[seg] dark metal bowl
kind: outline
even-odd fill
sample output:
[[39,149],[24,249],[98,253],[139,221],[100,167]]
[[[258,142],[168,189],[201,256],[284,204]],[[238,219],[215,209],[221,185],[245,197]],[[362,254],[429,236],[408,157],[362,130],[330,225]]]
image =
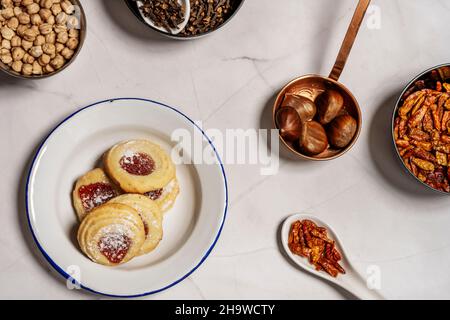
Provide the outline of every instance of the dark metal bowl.
[[444,67],[450,68],[450,64],[442,64],[431,68],[424,71],[411,80],[401,93],[397,101],[393,112],[391,125],[391,129],[392,139],[398,158],[402,164],[403,168],[407,171],[421,184],[434,191],[443,194],[450,195],[450,193],[445,192],[434,188],[422,181],[411,172],[405,165],[395,142],[394,131],[395,124],[395,120],[397,116],[398,110],[402,104],[405,97],[404,97],[408,90],[409,90],[414,86],[417,81],[421,80],[430,79],[429,75],[434,71]]
[[146,23],[140,14],[138,6],[134,0],[125,0],[125,2],[134,15],[144,24],[149,28],[164,36],[172,39],[181,40],[188,40],[201,38],[210,34],[220,29],[226,25],[230,21],[231,21],[244,4],[244,0],[232,0],[233,4],[234,4],[235,8],[232,14],[217,28],[207,32],[193,36],[174,35],[161,31]]
[[81,50],[85,40],[86,36],[86,27],[87,29],[86,16],[84,10],[79,0],[70,0],[74,5],[79,7],[80,11],[80,30],[79,28],[80,37],[78,47],[76,51],[70,60],[62,67],[60,69],[48,74],[38,75],[32,75],[28,76],[14,71],[8,66],[4,64],[0,61],[0,70],[14,77],[22,79],[44,79],[58,74],[64,70],[70,65],[71,65],[78,55]]

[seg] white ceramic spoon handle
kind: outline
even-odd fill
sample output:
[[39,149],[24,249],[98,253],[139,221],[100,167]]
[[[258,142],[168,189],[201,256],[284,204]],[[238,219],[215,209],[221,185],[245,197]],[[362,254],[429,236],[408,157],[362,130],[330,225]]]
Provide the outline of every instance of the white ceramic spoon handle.
[[343,277],[350,276],[345,280],[335,282],[342,286],[346,290],[353,294],[356,297],[363,300],[384,300],[384,298],[378,291],[369,288],[366,281],[360,275],[355,273],[354,275],[344,275]]

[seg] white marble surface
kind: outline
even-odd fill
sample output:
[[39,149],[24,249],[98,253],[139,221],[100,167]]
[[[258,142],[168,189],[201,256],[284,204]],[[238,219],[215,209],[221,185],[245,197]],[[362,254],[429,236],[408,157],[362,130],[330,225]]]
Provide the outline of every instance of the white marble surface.
[[[359,141],[350,153],[335,161],[326,163],[301,162],[282,156],[279,175],[262,177],[256,165],[226,165],[230,188],[230,207],[222,237],[208,260],[190,277],[173,288],[148,299],[267,299],[339,299],[349,297],[329,285],[296,269],[281,255],[277,243],[277,229],[282,219],[290,213],[305,211],[316,215],[334,226],[347,248],[351,259],[362,273],[368,265],[378,265],[382,272],[382,293],[388,298],[450,298],[450,234],[449,197],[431,193],[404,174],[393,153],[389,130],[391,109],[402,87],[416,74],[429,67],[449,61],[449,29],[450,0],[374,0],[381,10],[381,28],[373,30],[364,24],[341,80],[351,89],[359,100],[363,111],[363,130]],[[270,126],[270,106],[274,95],[283,84],[300,74],[329,72],[352,14],[355,0],[247,0],[241,12],[226,28],[210,37],[190,42],[177,42],[160,38],[139,23],[120,0],[83,0],[88,20],[88,37],[80,56],[70,68],[56,77],[40,81],[19,81],[0,74],[0,284],[0,298],[89,299],[100,297],[76,290],[70,291],[39,254],[31,240],[25,221],[24,202],[24,180],[28,163],[39,143],[52,127],[75,110],[95,101],[113,97],[130,96],[150,98],[178,107],[194,119],[203,120],[206,128],[257,128]]]

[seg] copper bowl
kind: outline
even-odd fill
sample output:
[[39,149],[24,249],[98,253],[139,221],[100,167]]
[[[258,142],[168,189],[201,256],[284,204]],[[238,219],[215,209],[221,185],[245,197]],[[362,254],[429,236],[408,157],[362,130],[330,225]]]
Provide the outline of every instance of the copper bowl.
[[314,101],[317,97],[319,95],[327,89],[333,89],[341,93],[344,98],[344,111],[355,119],[357,123],[357,131],[349,144],[344,149],[333,149],[330,145],[323,153],[313,156],[309,156],[304,154],[297,150],[293,144],[283,139],[280,134],[280,139],[287,148],[293,153],[299,157],[304,159],[316,161],[322,161],[335,159],[341,156],[351,149],[357,140],[360,134],[362,121],[361,111],[358,103],[356,99],[350,91],[345,86],[333,79],[317,75],[305,75],[293,80],[284,87],[278,95],[273,106],[273,123],[275,128],[277,128],[276,121],[276,114],[283,101],[285,94],[289,93],[299,95]]
[[276,113],[281,106],[286,93],[289,93],[302,96],[313,101],[324,91],[332,89],[337,91],[344,97],[344,113],[348,114],[356,120],[357,126],[355,134],[349,144],[345,147],[341,149],[334,149],[329,144],[325,151],[315,156],[310,156],[302,153],[294,147],[295,145],[284,140],[279,133],[279,138],[289,150],[299,158],[316,161],[322,161],[335,159],[341,156],[351,149],[357,140],[360,134],[362,121],[361,111],[358,102],[351,92],[342,84],[338,80],[344,68],[364,17],[371,1],[372,0],[359,0],[350,24],[340,49],[335,63],[328,78],[318,75],[308,75],[302,76],[293,80],[285,86],[277,96],[273,109],[273,122],[276,129]]
[[64,70],[70,65],[72,64],[77,57],[84,43],[86,36],[87,23],[86,22],[86,16],[83,8],[79,0],[70,0],[73,4],[79,8],[80,22],[80,27],[79,31],[80,35],[78,47],[76,51],[72,57],[64,66],[57,70],[53,72],[48,74],[36,75],[24,75],[20,73],[13,71],[9,66],[4,64],[0,60],[0,70],[14,77],[22,79],[43,79],[48,78],[57,74],[58,74]]
[[189,40],[201,38],[217,31],[226,25],[230,21],[231,21],[242,7],[245,0],[232,0],[234,7],[234,9],[230,16],[220,25],[216,28],[207,32],[191,36],[175,35],[170,34],[157,29],[145,22],[140,13],[137,5],[135,0],[124,0],[130,10],[135,15],[138,20],[147,26],[147,27],[163,36],[171,39],[180,40]]
[[391,129],[392,139],[398,158],[402,164],[403,168],[417,181],[421,184],[434,191],[435,192],[442,194],[450,195],[450,193],[436,189],[421,180],[412,173],[407,167],[403,161],[398,148],[395,142],[395,137],[394,132],[395,122],[398,112],[398,110],[402,105],[406,95],[408,91],[414,87],[417,81],[430,79],[431,74],[439,69],[444,68],[450,68],[450,63],[444,64],[433,67],[424,71],[412,79],[406,86],[400,95],[395,105],[392,116],[391,125]]

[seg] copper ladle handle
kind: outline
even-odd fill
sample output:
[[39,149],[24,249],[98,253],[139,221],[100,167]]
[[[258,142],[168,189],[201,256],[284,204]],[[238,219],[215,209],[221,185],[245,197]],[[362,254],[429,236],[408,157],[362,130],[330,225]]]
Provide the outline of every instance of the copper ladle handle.
[[358,4],[351,22],[349,26],[344,40],[341,47],[335,63],[329,77],[330,78],[336,81],[338,80],[345,66],[348,57],[352,48],[357,35],[361,25],[366,12],[371,1],[372,0],[359,0]]

